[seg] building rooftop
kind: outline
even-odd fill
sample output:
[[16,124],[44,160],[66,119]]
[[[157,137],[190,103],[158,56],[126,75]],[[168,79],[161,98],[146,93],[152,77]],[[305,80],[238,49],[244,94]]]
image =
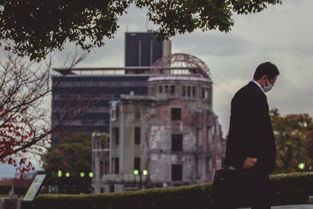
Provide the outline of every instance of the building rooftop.
[[148,82],[154,81],[167,80],[179,80],[192,81],[196,81],[211,82],[211,80],[207,78],[201,77],[200,75],[196,74],[187,75],[183,75],[177,74],[179,75],[171,74],[169,75],[163,75],[153,76],[149,77]]
[[[152,71],[157,68],[154,66],[130,66],[126,67],[91,67],[69,68],[53,68],[54,71],[62,75],[120,75],[137,74],[135,75],[142,74],[156,74]],[[198,68],[196,67],[162,67],[163,70],[168,70],[172,72],[169,74],[184,74],[186,75],[191,74],[189,70],[196,69]]]

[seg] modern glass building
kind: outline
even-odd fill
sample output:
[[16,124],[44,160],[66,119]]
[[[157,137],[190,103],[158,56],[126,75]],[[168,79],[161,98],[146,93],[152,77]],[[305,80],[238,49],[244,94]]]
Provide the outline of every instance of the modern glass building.
[[[135,33],[127,32],[125,35],[125,67],[81,68],[63,69],[65,68],[55,68],[56,75],[52,76],[52,84],[55,86],[52,94],[52,126],[56,126],[60,120],[65,120],[60,127],[52,132],[52,143],[57,143],[60,138],[77,132],[82,132],[91,133],[95,131],[104,132],[109,132],[109,112],[110,102],[119,99],[121,94],[147,95],[147,86],[146,82],[149,77],[151,66],[154,61],[165,55],[170,54],[171,46],[170,41],[158,41],[152,32],[143,32]],[[76,114],[80,116],[72,117]]]
[[146,32],[138,33],[126,32],[125,35],[125,66],[150,66],[158,59],[163,56],[170,54],[171,49],[171,45],[170,41],[162,41],[157,40],[156,36],[151,32]]
[[[52,143],[57,143],[60,137],[69,135],[74,133],[81,132],[91,133],[95,131],[104,132],[109,132],[109,112],[110,102],[119,99],[121,94],[126,94],[147,95],[147,87],[146,82],[150,76],[143,74],[136,75],[132,74],[116,75],[111,73],[106,75],[104,74],[108,72],[115,72],[126,71],[127,68],[113,69],[113,68],[91,69],[80,69],[76,68],[71,71],[72,75],[67,75],[61,74],[67,71],[66,69],[54,69],[54,70],[62,73],[52,77],[52,81],[55,86],[52,95],[52,125],[55,126],[59,123],[62,116],[67,121],[62,123],[61,127],[57,128],[52,134]],[[97,73],[103,73],[103,75],[91,75],[96,72]],[[75,113],[80,116],[73,117]]]

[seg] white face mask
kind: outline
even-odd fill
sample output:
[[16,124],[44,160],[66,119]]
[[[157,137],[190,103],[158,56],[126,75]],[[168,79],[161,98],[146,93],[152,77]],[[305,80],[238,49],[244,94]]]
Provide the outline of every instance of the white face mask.
[[263,87],[263,89],[265,93],[270,91],[274,85],[269,82],[267,86]]

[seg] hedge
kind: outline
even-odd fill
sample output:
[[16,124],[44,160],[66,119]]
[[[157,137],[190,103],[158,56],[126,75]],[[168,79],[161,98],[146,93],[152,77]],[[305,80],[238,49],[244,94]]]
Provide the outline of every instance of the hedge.
[[[0,185],[0,194],[4,195],[8,195],[12,188],[12,185]],[[25,195],[28,189],[29,188],[23,187],[19,187],[15,186],[14,189],[14,193],[18,195]]]
[[275,205],[298,204],[304,203],[307,202],[309,195],[313,195],[313,172],[302,172],[300,173],[279,174],[273,175],[271,177],[271,182],[274,192],[275,197],[274,195],[273,201]]
[[28,189],[27,187],[14,187],[14,193],[18,195],[25,195]]
[[[208,209],[212,208],[210,201],[210,193],[212,186],[210,183],[203,184],[164,188],[159,188],[137,191],[100,194],[64,195],[60,194],[56,195],[49,194],[41,195],[34,200],[33,205],[33,209],[66,209],[70,208],[81,209]],[[277,174],[271,176],[271,181],[274,191],[273,201],[274,205],[295,204],[299,204],[307,202],[309,195],[313,194],[313,172],[308,172],[306,173]]]
[[8,194],[12,187],[11,183],[10,185],[0,185],[0,194]]

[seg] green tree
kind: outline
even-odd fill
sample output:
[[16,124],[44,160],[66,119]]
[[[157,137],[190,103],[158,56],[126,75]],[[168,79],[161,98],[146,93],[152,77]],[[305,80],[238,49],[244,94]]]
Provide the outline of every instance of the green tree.
[[[91,179],[88,174],[91,170],[91,138],[89,134],[83,133],[78,133],[61,139],[59,143],[51,147],[43,158],[44,166],[45,171],[47,175],[47,184],[53,186],[57,186],[56,192],[61,193],[90,193],[91,189]],[[70,174],[70,176],[66,176],[66,172]],[[80,175],[84,173],[83,177]],[[58,176],[60,174],[63,176]]]
[[311,116],[307,114],[289,114],[284,116],[279,113],[277,109],[272,109],[270,112],[272,122],[276,141],[277,155],[277,167],[276,172],[292,172],[302,170],[298,167],[302,162],[304,166],[305,165],[304,169],[308,170],[311,163],[311,159],[309,157],[308,147],[307,143],[313,140],[311,133],[313,129],[313,121]]
[[309,134],[309,140],[306,145],[306,149],[309,157],[311,160],[309,167],[309,170],[313,170],[313,128],[311,128],[311,131],[310,129],[308,136]]
[[12,50],[16,53],[23,56],[27,55],[32,59],[41,59],[54,49],[62,49],[65,41],[73,42],[85,49],[90,49],[91,47],[104,45],[103,37],[112,39],[118,27],[118,17],[123,15],[129,6],[134,5],[139,8],[147,8],[147,15],[150,21],[160,27],[154,31],[163,39],[173,36],[180,33],[191,32],[198,28],[204,31],[216,29],[225,32],[229,32],[234,23],[233,13],[240,14],[256,13],[262,11],[270,4],[280,4],[282,0],[160,0],[156,1],[146,0],[64,0],[0,0],[0,40],[13,40]]

